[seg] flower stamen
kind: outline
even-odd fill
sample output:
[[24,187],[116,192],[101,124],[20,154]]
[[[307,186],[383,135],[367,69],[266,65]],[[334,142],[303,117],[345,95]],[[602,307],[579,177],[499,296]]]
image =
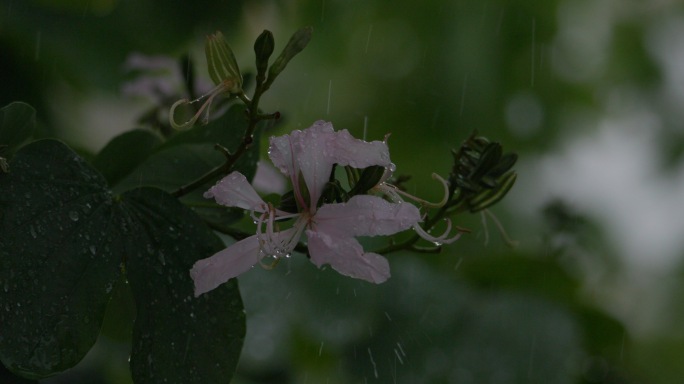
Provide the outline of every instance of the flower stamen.
[[402,196],[410,199],[426,207],[435,208],[440,208],[448,202],[449,192],[449,187],[447,181],[436,173],[432,173],[432,178],[439,181],[443,185],[444,194],[442,200],[436,203],[433,203],[410,194],[391,184],[383,182],[376,187],[380,191],[387,195],[391,201],[396,203],[403,202]]
[[[171,106],[169,118],[169,123],[174,129],[181,130],[189,128],[193,126],[206,108],[206,113],[203,122],[208,122],[209,118],[210,107],[215,97],[224,92],[229,91],[232,86],[232,82],[228,81],[224,81],[215,87],[209,92],[192,101],[185,99],[181,99],[177,101]],[[192,104],[198,102],[206,97],[207,99],[191,119],[181,124],[177,123],[174,116],[176,108],[182,105]]]
[[417,224],[412,227],[420,237],[435,244],[435,245],[440,246],[444,244],[450,244],[458,240],[461,235],[461,230],[457,234],[450,238],[448,237],[451,231],[452,225],[451,220],[447,218],[445,220],[447,223],[447,227],[442,235],[438,236],[434,236],[430,234]]

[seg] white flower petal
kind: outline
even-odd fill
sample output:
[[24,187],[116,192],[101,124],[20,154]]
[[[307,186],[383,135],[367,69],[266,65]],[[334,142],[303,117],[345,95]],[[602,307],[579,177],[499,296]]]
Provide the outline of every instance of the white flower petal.
[[308,247],[311,257],[311,261],[320,268],[323,264],[328,264],[340,274],[378,284],[387,280],[390,276],[390,270],[388,261],[382,256],[374,253],[364,253],[363,249],[359,242],[352,237],[341,238],[337,236],[332,236],[323,232],[307,230],[308,243]]
[[229,280],[245,272],[258,262],[260,257],[259,246],[259,242],[256,236],[251,236],[233,244],[225,249],[208,258],[197,261],[189,272],[195,284],[195,297],[212,290]]
[[287,180],[274,166],[267,162],[263,161],[258,161],[257,164],[256,172],[251,184],[257,192],[267,195],[268,194],[274,194],[283,195],[287,190]]
[[364,168],[375,165],[389,167],[391,164],[388,146],[385,142],[379,141],[368,142],[354,138],[346,129],[334,133],[334,138],[328,141],[327,153],[331,156],[331,160],[335,163],[342,165],[348,165],[357,168]]
[[363,195],[355,195],[347,203],[327,204],[319,208],[314,218],[314,230],[332,234],[340,234],[340,236],[366,236],[389,235],[411,228],[421,220],[420,211],[410,203],[391,203],[377,196]]
[[267,205],[254,189],[251,184],[247,181],[246,177],[239,172],[235,171],[223,178],[207,191],[202,195],[206,198],[214,198],[218,204],[230,207],[237,207],[262,213],[265,212]]
[[269,154],[272,161],[280,170],[291,178],[295,194],[301,196],[301,191],[297,190],[299,186],[299,173],[303,175],[310,199],[309,210],[314,211],[323,188],[328,180],[331,172],[334,161],[328,152],[329,148],[328,142],[334,135],[332,124],[321,121],[317,121],[313,126],[303,131],[296,130],[287,135],[271,138],[271,143],[269,149]]

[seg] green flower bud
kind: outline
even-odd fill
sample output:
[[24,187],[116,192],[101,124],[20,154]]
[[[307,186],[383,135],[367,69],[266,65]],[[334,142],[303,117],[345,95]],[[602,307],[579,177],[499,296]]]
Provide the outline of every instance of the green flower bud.
[[309,42],[312,36],[313,28],[311,27],[304,27],[295,32],[288,42],[286,46],[271,66],[269,70],[268,79],[270,84],[284,69],[291,59],[303,50]]
[[223,89],[231,93],[237,93],[241,91],[242,85],[242,77],[234,55],[231,49],[220,31],[218,31],[214,35],[207,36],[207,42],[205,46],[205,51],[209,74],[216,85],[223,85]]
[[262,82],[265,77],[266,71],[268,67],[268,61],[274,50],[274,38],[272,33],[268,30],[264,30],[255,41],[254,48],[256,59],[257,77],[260,77]]

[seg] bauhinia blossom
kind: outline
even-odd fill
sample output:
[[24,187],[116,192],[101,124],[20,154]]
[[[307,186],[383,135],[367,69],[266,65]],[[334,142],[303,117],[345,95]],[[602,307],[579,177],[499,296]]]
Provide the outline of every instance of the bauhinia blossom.
[[[203,195],[215,199],[219,204],[249,210],[257,225],[257,233],[234,244],[208,258],[196,262],[190,272],[195,284],[195,296],[200,295],[247,271],[265,257],[278,258],[289,256],[305,234],[311,261],[318,267],[327,264],[341,274],[379,284],[390,277],[389,264],[382,255],[364,251],[356,236],[391,235],[419,225],[421,213],[414,205],[400,202],[391,202],[379,196],[356,195],[343,203],[321,204],[321,196],[335,164],[360,168],[372,166],[393,167],[386,143],[379,141],[367,142],[354,138],[345,130],[335,132],[330,123],[319,121],[305,131],[294,131],[288,135],[271,138],[269,155],[274,165],[291,180],[298,212],[293,213],[274,208],[260,197],[244,176],[238,172],[230,173]],[[289,228],[281,229],[278,221],[290,219],[295,221]]]

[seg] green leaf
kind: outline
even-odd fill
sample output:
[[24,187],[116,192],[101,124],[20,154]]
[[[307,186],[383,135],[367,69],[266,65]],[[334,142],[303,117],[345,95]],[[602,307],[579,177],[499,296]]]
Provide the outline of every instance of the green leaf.
[[[216,143],[232,151],[242,143],[244,133],[248,127],[245,117],[245,107],[241,105],[234,105],[221,117],[204,126],[200,126],[177,134],[158,147],[152,155],[132,172],[116,184],[114,191],[121,192],[142,186],[154,186],[169,192],[189,183],[225,161],[223,154],[213,148]],[[192,209],[208,222],[219,225],[228,225],[241,217],[243,210],[231,210],[203,197],[203,193],[211,187],[221,177],[219,177],[183,197],[181,201]],[[249,180],[254,176],[259,155],[259,129],[257,129],[252,146],[236,163],[234,169],[243,173]]]
[[34,108],[27,104],[22,102],[14,102],[0,109],[0,145],[8,145],[4,152],[10,154],[15,152],[18,147],[30,138],[33,134],[36,122],[35,115],[36,113]]
[[14,374],[1,364],[0,365],[0,382],[4,384],[38,384],[39,382],[35,380],[26,379],[21,377]]
[[[222,154],[216,151],[209,144],[181,144],[161,151],[155,154],[116,186],[115,191],[124,191],[143,186],[151,186],[159,188],[167,192],[171,192],[221,164],[225,159]],[[202,188],[197,189],[182,197],[181,201],[210,223],[226,225],[235,221],[242,217],[242,210],[231,209],[218,205],[212,200],[204,198],[203,194],[216,181],[212,181]]]
[[134,326],[131,369],[136,383],[178,382],[183,383],[228,383],[233,373],[241,351],[245,330],[245,318],[235,279],[215,290],[198,298],[193,296],[193,284],[188,272],[199,255],[209,256],[224,247],[222,242],[190,211],[169,195],[156,189],[147,188],[128,192],[123,197],[124,203],[131,207],[132,233],[136,244],[148,243],[145,247],[138,247],[131,250],[128,276],[136,303],[137,318]]
[[220,152],[213,150],[213,146],[206,144],[183,144],[163,149],[155,153],[113,187],[116,192],[122,192],[144,186],[152,186],[170,192],[191,181],[204,173],[221,164],[224,158]]
[[99,332],[106,306],[122,270],[126,270],[137,309],[131,366],[136,382],[219,382],[218,377],[228,382],[237,363],[244,335],[244,317],[237,284],[233,281],[198,299],[193,298],[193,284],[188,272],[193,263],[223,248],[222,243],[194,213],[162,190],[151,188],[134,189],[119,197],[113,196],[103,177],[64,144],[50,140],[41,140],[24,147],[12,161],[12,174],[0,175],[0,213],[0,324],[0,360],[13,372],[29,378],[45,377],[75,365],[92,346]]
[[2,215],[0,226],[0,323],[0,359],[10,370],[27,377],[44,377],[71,367],[80,361],[96,340],[110,293],[118,278],[122,253],[120,246],[123,235],[115,214],[116,208],[103,178],[64,144],[50,140],[42,140],[28,145],[18,152],[11,164],[11,174],[0,175],[0,211]]
[[136,129],[124,133],[114,138],[98,153],[93,162],[94,167],[106,178],[110,185],[114,185],[123,178],[130,173],[149,156],[153,149],[161,143],[161,139],[149,130]]

